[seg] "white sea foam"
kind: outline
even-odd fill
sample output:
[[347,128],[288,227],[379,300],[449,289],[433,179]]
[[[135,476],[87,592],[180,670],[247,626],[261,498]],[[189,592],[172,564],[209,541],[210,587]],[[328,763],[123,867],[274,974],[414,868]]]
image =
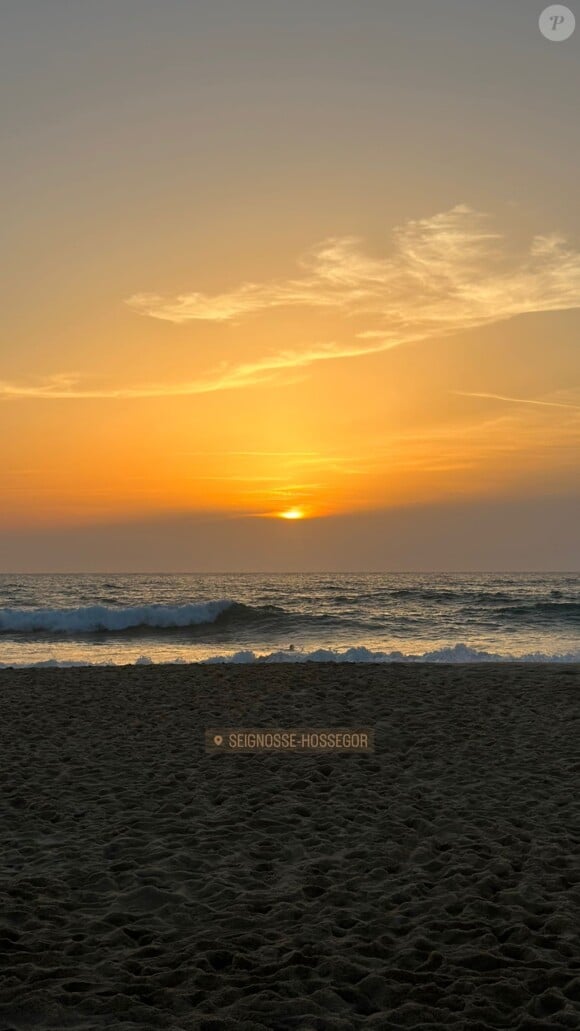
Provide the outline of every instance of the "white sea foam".
[[155,628],[181,628],[214,622],[222,613],[236,604],[228,599],[218,601],[170,606],[157,604],[118,608],[98,605],[71,609],[0,609],[0,633],[52,633],[79,634],[103,631],[112,632],[144,627]]
[[310,652],[281,650],[264,655],[259,655],[252,651],[241,651],[228,656],[217,656],[204,660],[205,663],[239,663],[266,662],[272,663],[319,662],[380,663],[407,662],[457,663],[476,662],[580,662],[580,652],[559,655],[537,652],[520,655],[493,653],[477,649],[462,643],[416,654],[397,651],[373,651],[363,646],[350,647],[342,651],[331,649],[317,649]]
[[[580,651],[562,654],[551,654],[536,652],[519,655],[483,651],[460,642],[454,645],[417,654],[405,653],[398,651],[387,652],[370,650],[363,646],[348,648],[342,651],[330,649],[319,649],[312,651],[295,651],[283,650],[262,654],[249,650],[238,651],[232,654],[216,656],[191,662],[195,665],[212,664],[295,663],[313,662],[324,663],[390,663],[403,662],[416,663],[420,662],[437,663],[481,663],[485,662],[506,663],[510,662],[539,663],[580,663]],[[63,668],[94,667],[98,668],[127,665],[188,665],[188,660],[182,657],[171,660],[156,661],[143,654],[131,663],[115,662],[103,663],[80,660],[68,660],[50,659],[33,662],[0,663],[0,668]]]

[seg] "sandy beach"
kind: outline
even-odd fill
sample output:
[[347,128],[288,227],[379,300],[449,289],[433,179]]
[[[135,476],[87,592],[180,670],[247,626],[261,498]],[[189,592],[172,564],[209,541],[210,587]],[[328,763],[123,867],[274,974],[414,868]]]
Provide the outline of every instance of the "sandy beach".
[[[0,773],[2,792],[0,899],[0,1031],[50,1029],[266,1029],[455,1028],[479,1030],[580,1028],[580,668],[572,665],[299,665],[149,666],[100,669],[25,669],[0,672]],[[204,728],[217,725],[248,727],[374,727],[375,755],[205,755]]]

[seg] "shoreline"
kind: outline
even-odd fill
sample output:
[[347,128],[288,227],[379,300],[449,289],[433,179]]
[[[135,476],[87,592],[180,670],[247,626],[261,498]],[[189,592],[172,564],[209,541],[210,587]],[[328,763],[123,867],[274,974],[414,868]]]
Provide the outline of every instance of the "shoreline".
[[0,664],[0,680],[6,675],[30,671],[52,673],[80,670],[99,672],[109,670],[125,671],[152,668],[158,670],[239,669],[245,668],[294,669],[298,668],[335,669],[374,669],[405,668],[462,669],[481,668],[485,669],[522,668],[528,670],[558,668],[573,669],[580,668],[580,660],[576,658],[548,658],[544,659],[508,658],[503,659],[438,661],[408,658],[392,660],[341,660],[297,659],[287,661],[272,659],[269,654],[249,660],[239,660],[211,658],[189,661],[181,660],[155,661],[145,656],[132,662],[122,663],[104,663],[50,659],[27,663]]

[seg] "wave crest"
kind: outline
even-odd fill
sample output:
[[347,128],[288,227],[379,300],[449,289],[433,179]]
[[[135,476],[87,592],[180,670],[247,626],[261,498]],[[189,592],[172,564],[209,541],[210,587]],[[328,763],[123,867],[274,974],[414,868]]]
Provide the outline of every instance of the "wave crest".
[[184,628],[214,623],[227,612],[239,608],[247,608],[229,599],[201,603],[170,606],[158,604],[119,608],[98,605],[69,609],[0,609],[0,634],[29,634],[34,633],[75,635],[104,632],[119,632],[141,628],[164,629]]

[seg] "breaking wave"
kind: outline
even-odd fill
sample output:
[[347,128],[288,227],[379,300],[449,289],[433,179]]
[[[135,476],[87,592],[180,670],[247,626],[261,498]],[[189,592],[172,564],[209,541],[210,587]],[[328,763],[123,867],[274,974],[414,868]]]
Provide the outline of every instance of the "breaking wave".
[[58,634],[77,635],[108,632],[112,633],[143,628],[164,629],[184,628],[214,623],[226,613],[249,608],[227,599],[202,603],[171,606],[153,604],[140,606],[119,608],[96,605],[71,609],[0,609],[0,634]]
[[0,635],[16,637],[41,635],[76,636],[139,632],[147,636],[156,632],[169,632],[198,627],[240,629],[259,626],[265,632],[280,630],[287,632],[322,626],[330,626],[363,630],[368,626],[368,620],[361,611],[360,617],[316,612],[291,612],[278,605],[249,605],[229,599],[201,603],[174,605],[155,604],[127,607],[95,605],[70,609],[0,609]]
[[[242,633],[245,628],[256,628],[268,634],[282,632],[286,635],[304,631],[312,639],[312,632],[322,628],[340,630],[343,641],[379,631],[408,631],[417,625],[426,624],[436,618],[428,611],[399,609],[383,603],[365,608],[362,597],[355,602],[334,611],[292,611],[279,605],[269,604],[250,605],[226,597],[220,600],[182,604],[147,604],[127,607],[102,604],[69,608],[0,608],[0,637],[75,636],[140,633],[144,636],[196,628],[222,630],[227,628]],[[556,625],[574,627],[580,624],[580,602],[564,600],[543,600],[502,605],[493,609],[481,609],[466,595],[464,607],[449,617],[451,634],[451,623],[478,626],[485,612],[508,631],[514,627]]]

